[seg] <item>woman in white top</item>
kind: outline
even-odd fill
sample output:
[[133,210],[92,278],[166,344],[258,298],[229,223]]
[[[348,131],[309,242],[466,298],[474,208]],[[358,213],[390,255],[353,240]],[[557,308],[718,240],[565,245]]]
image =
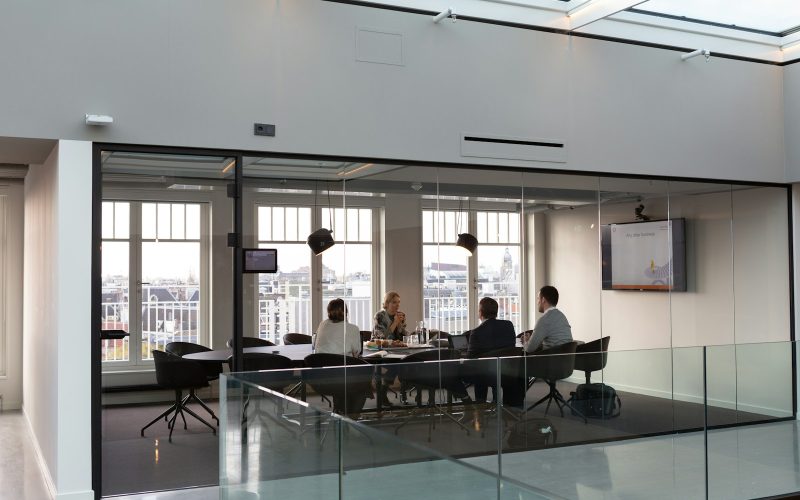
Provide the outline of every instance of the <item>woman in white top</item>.
[[340,354],[356,357],[360,356],[362,344],[359,327],[346,321],[347,311],[343,299],[338,298],[330,301],[327,307],[328,319],[322,321],[318,327],[313,342],[314,352]]

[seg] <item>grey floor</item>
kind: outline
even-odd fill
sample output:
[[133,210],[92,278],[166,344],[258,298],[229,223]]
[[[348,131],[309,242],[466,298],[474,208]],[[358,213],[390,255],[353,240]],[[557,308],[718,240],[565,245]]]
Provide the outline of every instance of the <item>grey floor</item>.
[[[488,456],[463,459],[470,467],[447,461],[419,462],[348,471],[342,484],[343,498],[352,499],[384,498],[389,499],[509,498],[538,500],[542,498],[591,500],[599,499],[700,499],[706,496],[704,436],[702,432],[628,440],[603,444],[570,446],[504,454],[502,458],[503,477],[510,479],[497,494],[497,483],[493,476],[479,470],[497,471],[497,457]],[[798,422],[791,421],[720,430],[709,433],[708,497],[714,499],[747,499],[786,494],[800,490],[800,459],[798,455]],[[321,474],[316,476],[288,478],[260,482],[253,480],[223,489],[230,499],[305,498],[334,498],[339,486],[336,474]]]
[[35,449],[33,445],[25,418],[20,411],[7,411],[0,414],[0,500],[17,500],[21,499],[42,500],[51,498],[35,456]]
[[[502,498],[532,499],[549,498],[588,499],[705,498],[704,439],[703,432],[636,439],[599,444],[570,446],[502,454],[502,473],[513,482],[501,485]],[[800,422],[790,421],[717,430],[708,434],[709,498],[743,499],[785,494],[800,490]],[[439,460],[393,465],[381,468],[348,470],[342,485],[345,498],[436,498],[496,498],[497,484],[493,476],[480,470],[497,471],[497,457],[475,457],[462,460],[470,466]],[[0,417],[0,498],[42,500],[49,498],[24,418],[20,412],[4,412]],[[333,498],[338,490],[338,479],[334,473],[315,476],[279,479],[262,483],[248,483],[227,489],[228,499],[303,498]],[[210,500],[222,497],[218,486],[114,497],[123,500]],[[364,439],[356,433],[344,439]]]

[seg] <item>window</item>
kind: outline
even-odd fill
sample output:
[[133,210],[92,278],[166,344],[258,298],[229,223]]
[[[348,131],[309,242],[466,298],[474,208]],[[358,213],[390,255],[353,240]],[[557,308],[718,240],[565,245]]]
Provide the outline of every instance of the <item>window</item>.
[[[370,208],[314,208],[306,206],[259,205],[256,209],[257,219],[257,237],[259,247],[278,249],[278,273],[258,275],[258,336],[279,344],[284,334],[293,332],[313,334],[319,321],[327,317],[326,308],[331,299],[340,297],[346,299],[350,321],[366,331],[372,328],[373,301],[373,214]],[[321,265],[315,264],[305,240],[312,230],[312,219],[320,220],[320,226],[332,229],[336,245],[321,255]],[[318,283],[319,287],[315,290],[311,283]],[[315,311],[311,304],[319,304]]]
[[[327,318],[327,305],[330,300],[337,298],[344,298],[347,305],[349,321],[359,326],[360,330],[372,330],[373,307],[372,302],[372,211],[367,208],[336,208],[331,211],[322,209],[322,226],[334,229],[334,238],[336,245],[322,254],[322,318]],[[330,225],[330,212],[332,212],[335,225]]]
[[515,212],[491,212],[479,211],[475,213],[476,218],[477,236],[480,243],[477,252],[477,299],[487,296],[495,299],[498,303],[498,319],[510,320],[514,325],[516,332],[521,331],[520,266],[520,215]]
[[[512,321],[518,332],[522,326],[521,316],[520,271],[521,247],[521,221],[519,213],[506,211],[475,211],[423,210],[423,258],[424,316],[427,326],[452,333],[459,333],[477,326],[477,301],[486,296],[494,298],[499,303],[498,318]],[[480,244],[471,260],[467,252],[454,244],[458,233],[467,231],[473,227]]]
[[285,333],[311,333],[311,291],[312,267],[311,252],[305,241],[311,230],[311,221],[312,209],[308,207],[257,206],[257,238],[259,247],[276,248],[278,257],[278,272],[274,274],[258,273],[258,336],[278,344]]
[[454,244],[458,233],[466,231],[468,226],[468,212],[460,211],[447,211],[423,210],[423,308],[424,320],[428,328],[433,328],[452,333],[459,333],[470,328],[470,312],[468,282],[469,274],[469,254]]
[[205,276],[203,237],[206,232],[203,221],[204,204],[194,203],[119,201],[104,201],[103,205],[102,224],[102,301],[102,329],[121,329],[130,332],[127,339],[103,341],[102,360],[108,365],[134,365],[151,362],[153,349],[163,350],[168,342],[179,341],[208,344],[205,309],[202,293]]

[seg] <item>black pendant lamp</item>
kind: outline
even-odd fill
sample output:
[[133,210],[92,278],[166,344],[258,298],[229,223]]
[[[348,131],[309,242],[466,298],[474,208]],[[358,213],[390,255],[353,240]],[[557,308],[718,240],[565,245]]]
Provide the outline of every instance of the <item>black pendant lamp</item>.
[[307,239],[307,243],[315,256],[320,254],[335,245],[331,230],[324,228],[320,228],[310,234]]
[[478,246],[478,242],[477,238],[473,235],[469,233],[462,233],[458,235],[456,245],[464,249],[470,253],[470,255],[473,255]]
[[[476,237],[468,232],[459,233],[457,239],[456,246],[460,247],[469,252],[470,256],[474,255],[474,253],[478,246],[478,241]],[[462,202],[463,201],[459,200],[459,219],[458,221],[460,226],[462,210]],[[469,197],[468,200],[468,214],[470,213],[469,202]],[[469,214],[467,218],[469,221]]]
[[[315,256],[319,255],[336,244],[332,235],[333,231],[326,228],[319,228],[311,233],[307,239],[307,243]],[[327,189],[328,199],[329,218],[332,225],[333,223],[333,216],[331,212],[330,195],[330,188]],[[317,184],[315,181],[314,198],[314,217],[316,220],[317,194]]]

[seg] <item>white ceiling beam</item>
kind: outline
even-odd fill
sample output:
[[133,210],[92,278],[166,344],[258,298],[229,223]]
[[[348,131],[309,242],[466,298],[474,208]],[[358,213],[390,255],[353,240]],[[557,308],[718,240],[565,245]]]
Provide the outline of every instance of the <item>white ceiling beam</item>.
[[800,46],[800,32],[797,32],[790,35],[781,38],[780,47],[781,50],[785,50],[789,48],[796,47]]
[[582,4],[567,12],[570,24],[570,30],[574,31],[600,20],[608,17],[624,10],[646,2],[648,0],[590,0]]

